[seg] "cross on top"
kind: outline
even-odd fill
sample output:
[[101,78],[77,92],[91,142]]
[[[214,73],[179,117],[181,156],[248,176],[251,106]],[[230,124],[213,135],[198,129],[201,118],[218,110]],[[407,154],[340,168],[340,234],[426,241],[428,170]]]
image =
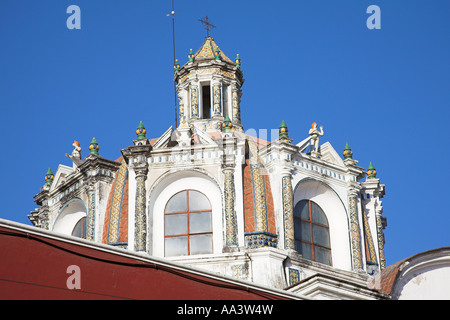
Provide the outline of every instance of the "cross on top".
[[205,28],[207,32],[207,37],[209,37],[209,33],[212,29],[216,27],[216,26],[212,24],[207,15],[203,18],[198,20],[202,23]]

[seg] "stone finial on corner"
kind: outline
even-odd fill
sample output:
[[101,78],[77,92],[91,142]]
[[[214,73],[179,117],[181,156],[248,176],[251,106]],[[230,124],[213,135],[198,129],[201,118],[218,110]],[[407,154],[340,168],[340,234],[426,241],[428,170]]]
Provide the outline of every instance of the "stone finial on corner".
[[141,120],[136,130],[137,139],[140,140],[146,139],[146,130],[142,122]]
[[377,173],[375,168],[372,163],[371,161],[370,163],[367,170],[367,178],[370,179],[375,179],[376,177],[376,173]]
[[235,63],[237,68],[240,68],[241,66],[241,60],[239,55],[238,53],[235,59]]
[[353,153],[351,149],[348,144],[349,143],[346,143],[343,153],[344,159],[352,159],[353,157]]
[[47,172],[45,176],[45,185],[51,186],[50,185],[52,184],[54,177],[54,175],[50,167],[49,167]]
[[174,73],[175,73],[179,72],[180,68],[180,66],[177,58],[175,61],[174,69]]
[[226,115],[224,121],[222,125],[223,130],[221,131],[226,132],[230,132],[233,126],[233,125],[228,115]]
[[288,128],[284,120],[283,120],[279,127],[279,137],[288,138]]
[[89,150],[89,155],[99,155],[98,150],[99,150],[99,146],[95,138],[96,137],[94,137],[91,142],[89,148],[90,152]]
[[218,61],[222,60],[220,54],[220,50],[218,47],[215,52],[215,60],[219,60]]
[[355,165],[359,162],[358,161],[353,159],[353,153],[347,142],[346,144],[343,153],[342,153],[344,157],[344,163],[347,165]]
[[188,60],[190,63],[194,62],[195,56],[192,49],[190,49],[190,51],[188,55]]

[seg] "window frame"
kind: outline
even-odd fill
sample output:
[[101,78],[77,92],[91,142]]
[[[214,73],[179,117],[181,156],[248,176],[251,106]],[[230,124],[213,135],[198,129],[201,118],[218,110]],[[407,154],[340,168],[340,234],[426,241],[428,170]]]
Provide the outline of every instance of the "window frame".
[[[166,256],[166,239],[169,238],[182,237],[186,237],[187,245],[187,256],[191,256],[191,236],[206,235],[211,235],[211,243],[210,252],[204,254],[209,254],[213,253],[214,249],[213,228],[212,206],[210,201],[208,197],[203,193],[197,190],[191,189],[186,189],[178,192],[172,195],[165,205],[164,210],[164,257],[172,257],[185,256],[183,255],[176,255]],[[190,228],[190,213],[202,213],[205,212],[210,214],[210,232],[201,232],[191,233]],[[187,233],[183,233],[177,234],[166,235],[166,216],[171,216],[173,215],[186,215]],[[210,209],[204,210],[190,210],[189,203],[189,191],[194,191],[200,194],[205,197],[209,204]],[[166,213],[168,204],[174,197],[182,192],[186,193],[186,211],[183,211]]]
[[[83,216],[85,217],[81,217],[76,223],[72,230],[71,235],[72,236],[77,237],[83,239],[87,239],[87,216]],[[79,223],[80,223],[80,236],[79,236],[73,234]],[[85,228],[86,226],[86,232],[83,237],[84,226]]]
[[[308,206],[309,220],[304,219],[296,216],[294,211],[294,227],[296,218],[300,223],[300,227],[304,223],[309,223],[309,231],[310,237],[309,241],[307,241],[298,236],[301,231],[298,231],[294,228],[294,242],[298,242],[308,244],[311,248],[311,253],[312,257],[311,261],[313,261],[327,265],[327,264],[316,260],[316,247],[329,251],[330,259],[330,266],[333,266],[332,256],[332,252],[330,234],[330,229],[328,219],[324,211],[318,204],[311,200],[307,199],[302,200],[298,201],[294,208],[302,202],[306,201]],[[321,227],[326,228],[328,237],[328,241],[329,247],[315,243],[314,241],[313,226],[317,226]],[[312,203],[318,207],[323,215],[328,225],[313,221],[312,216]],[[301,248],[302,247],[298,248],[296,244],[296,251],[303,255]]]
[[199,114],[199,118],[204,119],[211,119],[212,115],[212,108],[213,104],[212,99],[213,96],[211,83],[207,82],[208,83],[201,84],[201,96],[202,108],[201,117]]

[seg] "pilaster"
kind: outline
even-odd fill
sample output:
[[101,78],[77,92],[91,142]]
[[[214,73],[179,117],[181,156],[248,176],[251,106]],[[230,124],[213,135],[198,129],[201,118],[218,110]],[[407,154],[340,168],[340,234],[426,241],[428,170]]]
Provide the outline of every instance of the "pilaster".
[[191,97],[190,102],[190,110],[191,118],[196,119],[200,118],[199,117],[199,106],[198,91],[198,87],[195,85],[191,85],[190,88],[190,93]]
[[49,188],[43,188],[41,192],[34,197],[36,203],[40,206],[37,210],[32,211],[28,217],[31,223],[36,227],[48,230],[49,228],[49,209],[48,202]]
[[86,239],[88,240],[95,241],[95,234],[96,202],[96,195],[94,183],[95,183],[93,178],[92,180],[92,178],[88,180],[88,203],[87,222]]
[[360,225],[358,216],[357,203],[357,198],[359,194],[356,188],[350,187],[348,191],[349,210],[350,220],[350,230],[351,244],[352,258],[353,270],[358,271],[363,270],[362,256],[361,233]]
[[376,176],[376,171],[371,162],[367,172],[367,180],[361,183],[362,189],[361,191],[364,195],[363,203],[366,211],[372,213],[372,217],[369,221],[372,230],[376,236],[374,242],[376,241],[380,270],[385,269],[385,255],[384,248],[385,240],[383,231],[386,226],[386,218],[382,216],[383,208],[381,199],[385,193],[385,186],[379,182],[381,181]]
[[213,81],[212,85],[213,89],[213,117],[220,117],[222,113],[222,106],[221,108],[222,102],[221,104],[222,98],[222,90],[220,82],[216,81]]
[[379,256],[380,266],[381,271],[385,268],[386,264],[384,247],[385,241],[384,233],[383,231],[386,225],[386,219],[382,217],[382,207],[378,208],[377,207],[376,213],[377,235],[377,240]]
[[99,173],[105,170],[116,171],[120,165],[120,164],[114,161],[102,158],[98,153],[99,147],[97,142],[94,137],[89,148],[90,152],[83,163],[79,165],[80,172],[83,174],[86,183],[87,203],[87,222],[86,239],[93,241],[97,241],[98,237],[102,237],[99,233],[101,230],[101,221],[102,223],[101,215],[104,211],[104,204],[102,204],[100,192],[101,183],[111,183],[112,178],[108,176]]
[[234,166],[230,165],[226,165],[222,168],[224,176],[224,207],[226,230],[226,235],[225,244],[227,247],[234,246],[238,246],[237,233],[237,226],[235,210],[235,203],[234,201],[235,197],[234,174]]
[[273,151],[277,152],[280,156],[280,159],[278,163],[280,169],[281,177],[282,202],[284,234],[284,249],[292,252],[295,251],[294,222],[294,202],[292,183],[292,173],[293,167],[291,161],[292,155],[296,153],[299,147],[292,145],[292,139],[289,138],[288,133],[288,128],[284,120],[283,120],[279,128],[279,137],[273,144]]
[[233,247],[238,248],[237,226],[235,204],[235,185],[234,181],[235,159],[234,151],[236,148],[236,144],[237,140],[227,127],[225,127],[223,135],[223,147],[222,170],[224,177],[224,205],[225,227],[225,244],[226,248],[225,251],[230,251]]
[[134,145],[121,150],[123,156],[127,164],[129,164],[129,168],[133,170],[135,174],[135,213],[134,220],[135,218],[134,237],[134,251],[147,251],[147,225],[146,202],[146,187],[145,182],[147,178],[149,168],[148,161],[152,147],[149,141],[146,137],[146,131],[141,121],[136,132],[137,136],[137,139],[133,140]]
[[136,187],[135,214],[135,251],[146,251],[147,233],[146,205],[146,189],[145,182],[147,178],[148,170],[148,166],[146,158],[144,156],[144,160],[140,162],[133,162],[133,168],[135,172]]
[[240,102],[241,94],[241,90],[239,90],[237,86],[232,86],[232,120],[233,124],[239,124],[240,126],[241,121]]
[[283,169],[282,174],[282,190],[283,210],[284,232],[284,248],[287,250],[295,250],[294,227],[293,204],[293,191],[292,186],[291,175],[289,171]]

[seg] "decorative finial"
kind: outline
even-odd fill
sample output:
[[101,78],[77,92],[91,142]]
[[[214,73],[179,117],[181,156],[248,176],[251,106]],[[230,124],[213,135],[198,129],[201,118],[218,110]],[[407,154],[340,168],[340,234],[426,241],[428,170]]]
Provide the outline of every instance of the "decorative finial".
[[237,54],[235,61],[237,69],[238,68],[242,67],[241,66],[241,60],[239,54]]
[[179,72],[180,68],[180,66],[178,62],[178,58],[177,60],[176,58],[174,68],[174,73],[175,73]]
[[139,140],[146,139],[146,130],[141,120],[138,126],[136,132],[138,141]]
[[54,177],[54,175],[51,169],[52,168],[49,168],[45,176],[45,184],[49,186],[52,184]]
[[370,163],[367,170],[367,174],[369,179],[376,178],[376,173],[377,173],[374,166],[373,165],[371,161]]
[[220,50],[218,47],[215,51],[215,60],[221,60],[220,51]]
[[282,137],[288,138],[288,129],[287,125],[286,125],[284,120],[283,120],[279,128],[279,136]]
[[222,125],[223,129],[223,132],[229,132],[233,126],[231,121],[228,115],[226,115],[224,121]]
[[347,142],[343,152],[344,159],[352,159],[353,153],[351,149],[348,144]]
[[210,37],[209,33],[212,29],[216,27],[216,26],[211,23],[208,16],[203,17],[205,18],[199,19],[199,20],[203,25],[205,28],[207,32],[207,36],[208,38]]
[[192,49],[191,48],[188,56],[188,60],[189,59],[188,61],[191,63],[195,61],[194,60],[195,57]]
[[89,147],[90,153],[88,154],[93,155],[99,155],[98,151],[99,149],[98,143],[97,142],[95,138],[96,137],[94,137],[91,142]]

